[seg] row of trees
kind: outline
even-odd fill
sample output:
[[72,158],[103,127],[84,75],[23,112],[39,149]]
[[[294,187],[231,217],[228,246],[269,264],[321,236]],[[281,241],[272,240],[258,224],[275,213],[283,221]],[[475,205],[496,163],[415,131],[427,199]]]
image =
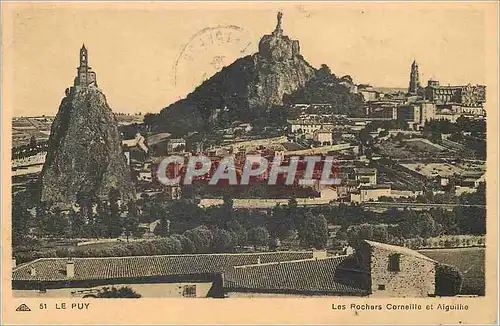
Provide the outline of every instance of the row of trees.
[[[477,235],[485,234],[486,212],[482,207],[457,207],[452,211],[433,209],[421,212],[391,209],[383,213],[368,211],[359,206],[342,204],[338,206],[298,207],[296,200],[291,199],[287,205],[278,205],[270,212],[262,212],[250,210],[234,210],[232,198],[226,196],[222,205],[207,208],[203,208],[191,201],[168,201],[159,197],[154,200],[139,200],[138,202],[120,203],[118,190],[111,190],[106,200],[96,200],[80,194],[77,198],[79,209],[65,214],[56,208],[40,205],[36,209],[36,214],[32,214],[35,208],[30,205],[24,194],[15,195],[13,202],[13,242],[15,247],[25,243],[28,235],[35,235],[39,238],[49,237],[56,238],[116,238],[123,235],[139,237],[142,233],[138,227],[139,222],[151,222],[159,219],[160,223],[155,232],[158,237],[172,237],[181,243],[182,252],[230,252],[246,246],[276,248],[280,242],[292,240],[302,248],[325,248],[329,239],[328,224],[341,227],[336,236],[338,242],[358,238],[368,238],[384,242],[393,242],[399,239],[427,238],[443,235],[470,234]],[[484,193],[468,195],[460,200],[465,203],[478,201],[474,196],[482,198]],[[132,254],[136,251],[142,252],[141,248],[137,249],[132,244],[128,249]],[[385,229],[367,227],[366,225],[386,225]],[[199,226],[205,226],[208,231]]]
[[[432,120],[426,123],[424,127],[424,135],[432,141],[437,142],[441,142],[441,134],[451,134],[449,139],[453,141],[458,142],[465,146],[464,152],[468,151],[470,152],[479,159],[486,160],[486,120],[473,119],[462,116],[455,122],[442,119],[443,120]],[[464,135],[465,132],[470,133],[470,135]]]
[[120,199],[120,192],[116,189],[111,189],[108,196],[107,200],[103,200],[81,194],[77,196],[76,208],[65,212],[59,207],[41,203],[34,208],[26,198],[24,193],[20,193],[13,197],[12,208],[13,212],[12,227],[14,245],[23,243],[30,234],[39,237],[68,238],[115,238],[122,235],[129,236],[140,236],[138,208],[134,202],[122,203]]
[[[107,243],[106,245],[98,247],[91,245],[76,247],[61,247],[56,249],[44,250],[33,250],[35,247],[27,246],[18,247],[14,254],[18,263],[21,263],[40,258],[59,257],[117,257],[128,256],[159,255],[178,254],[226,252],[234,252],[239,240],[238,235],[234,232],[223,229],[213,228],[209,228],[206,226],[200,226],[186,231],[182,234],[175,234],[150,240],[134,241],[125,243],[121,242]],[[262,247],[267,247],[269,240],[269,234],[264,227],[251,229],[248,235],[248,242],[258,249]]]
[[289,95],[285,95],[283,100],[285,104],[306,103],[315,103],[332,104],[329,109],[317,112],[323,114],[347,114],[357,116],[362,116],[364,112],[362,111],[363,101],[363,97],[359,94],[352,94],[347,85],[354,85],[351,76],[344,76],[340,78],[333,74],[327,65],[323,64],[316,72],[315,76],[301,88]]
[[37,142],[36,137],[32,136],[29,143],[15,147],[12,148],[12,159],[17,159],[30,157],[35,155],[48,149],[48,143],[47,141]]

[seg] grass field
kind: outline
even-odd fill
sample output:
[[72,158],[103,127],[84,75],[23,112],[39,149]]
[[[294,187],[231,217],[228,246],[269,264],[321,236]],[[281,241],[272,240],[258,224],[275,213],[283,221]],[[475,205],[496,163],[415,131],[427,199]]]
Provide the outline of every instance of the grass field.
[[456,248],[454,249],[438,249],[418,250],[423,254],[439,262],[456,266],[461,272],[463,276],[463,284],[461,294],[466,295],[484,295],[485,289],[485,248]]

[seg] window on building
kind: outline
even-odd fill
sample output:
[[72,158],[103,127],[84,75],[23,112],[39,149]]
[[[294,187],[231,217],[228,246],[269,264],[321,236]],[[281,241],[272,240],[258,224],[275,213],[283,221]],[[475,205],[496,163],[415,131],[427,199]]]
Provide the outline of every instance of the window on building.
[[378,286],[378,290],[385,290],[385,285],[383,284],[379,284]]
[[389,255],[389,261],[388,270],[394,272],[396,272],[400,271],[400,254],[396,253]]
[[183,297],[196,297],[196,285],[184,285],[183,290]]

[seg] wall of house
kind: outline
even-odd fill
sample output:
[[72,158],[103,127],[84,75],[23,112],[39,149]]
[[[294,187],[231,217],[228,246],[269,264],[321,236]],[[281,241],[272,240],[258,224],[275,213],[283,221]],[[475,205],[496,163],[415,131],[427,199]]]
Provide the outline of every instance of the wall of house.
[[[403,254],[400,255],[400,271],[394,272],[389,270],[389,256],[394,252],[382,249],[376,247],[372,247],[370,264],[371,274],[371,282],[372,296],[381,297],[427,297],[435,294],[435,263],[431,261],[425,260],[411,255]],[[379,290],[379,286],[385,286],[385,290]]]
[[[117,288],[126,286],[131,288],[144,298],[182,298],[184,286],[189,285],[196,285],[196,298],[206,297],[209,291],[212,286],[212,282],[197,282],[195,283],[162,283],[140,284],[121,284],[103,285],[91,288],[97,290],[107,286],[112,287],[113,286]],[[69,298],[82,297],[86,294],[93,294],[88,291],[89,288],[59,288],[57,289],[47,289],[45,293],[41,293],[37,290],[13,290],[13,297],[59,298]],[[79,291],[85,291],[75,295],[71,292],[76,292]]]
[[361,202],[370,201],[370,200],[377,201],[380,197],[385,196],[389,197],[390,195],[391,197],[391,189],[389,188],[378,188],[374,189],[361,189],[360,191],[361,199],[360,197]]
[[315,132],[314,135],[314,140],[317,141],[321,142],[321,144],[324,144],[326,142],[330,144],[332,143],[332,133],[330,132]]

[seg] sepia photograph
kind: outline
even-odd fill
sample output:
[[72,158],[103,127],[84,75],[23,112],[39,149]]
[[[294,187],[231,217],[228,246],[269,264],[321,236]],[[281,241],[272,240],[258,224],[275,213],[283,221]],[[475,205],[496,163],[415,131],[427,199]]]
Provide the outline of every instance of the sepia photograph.
[[[214,303],[220,312],[241,299],[256,305],[289,303],[317,305],[315,323],[336,323],[364,313],[362,323],[372,323],[367,313],[385,314],[400,313],[401,323],[418,321],[405,319],[405,311],[442,323],[497,322],[498,201],[498,2],[423,3],[419,2],[332,2],[135,2],[23,2],[2,3],[2,274],[2,293],[13,305],[1,309],[20,324],[41,313],[54,314],[59,310],[97,311],[98,307],[127,312],[114,322],[128,323],[127,315],[140,312],[152,298],[158,307],[207,307]],[[164,323],[189,323],[195,319],[177,311],[154,320]],[[306,320],[274,316],[268,322],[302,323]],[[266,322],[265,316],[243,319],[238,323]],[[54,316],[53,323],[68,323],[68,314]],[[228,317],[212,318],[212,323],[225,323]]]

